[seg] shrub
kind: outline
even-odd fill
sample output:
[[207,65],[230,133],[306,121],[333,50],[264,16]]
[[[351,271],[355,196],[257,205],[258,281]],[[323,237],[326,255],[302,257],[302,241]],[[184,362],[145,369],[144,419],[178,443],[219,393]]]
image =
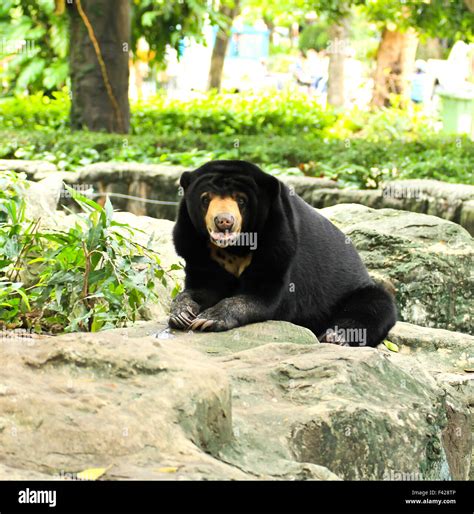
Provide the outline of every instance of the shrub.
[[39,228],[39,222],[25,220],[25,203],[22,193],[28,185],[24,178],[14,173],[1,172],[0,179],[0,328],[27,328],[40,332],[79,331],[93,331],[120,326],[135,320],[140,309],[146,302],[155,299],[154,282],[158,280],[166,283],[166,271],[161,267],[158,255],[148,248],[142,247],[133,241],[134,230],[127,225],[113,221],[113,209],[108,201],[104,207],[70,190],[84,213],[76,216],[75,225],[66,231],[52,230],[44,231]]
[[8,128],[49,131],[48,130],[62,131],[69,126],[69,119],[70,101],[69,97],[65,91],[57,91],[51,97],[38,93],[27,96],[18,96],[5,98],[0,101],[0,127]]
[[192,168],[212,159],[220,158],[249,160],[277,173],[297,173],[338,179],[343,185],[362,188],[375,187],[381,181],[390,178],[429,178],[458,183],[470,183],[472,179],[472,164],[474,160],[474,143],[466,137],[428,137],[418,140],[398,140],[373,142],[357,138],[343,140],[305,136],[231,136],[200,134],[188,134],[180,137],[155,135],[129,136],[91,133],[87,132],[66,133],[60,139],[53,133],[22,131],[0,131],[0,158],[44,159],[53,162],[61,169],[72,170],[89,163],[103,161],[136,161],[146,163],[160,163],[179,164]]
[[271,134],[298,134],[302,132],[317,132],[332,124],[336,118],[330,110],[324,110],[317,100],[299,92],[285,92],[267,91],[253,94],[223,94],[211,93],[204,97],[185,101],[158,96],[149,101],[136,104],[133,109],[132,130],[134,134],[153,133],[174,134],[178,131],[189,133],[199,132],[203,133],[228,135]]
[[421,106],[411,105],[405,108],[401,108],[402,98],[393,96],[392,101],[393,107],[387,108],[381,108],[373,111],[363,110],[356,107],[339,115],[337,121],[327,129],[326,134],[339,139],[354,138],[362,138],[372,142],[391,141],[398,139],[414,139],[427,138],[435,136],[438,123],[436,119],[427,115]]
[[[253,161],[277,173],[297,173],[335,178],[344,185],[354,187],[377,187],[380,181],[395,177],[406,178],[431,178],[453,182],[471,182],[474,144],[465,137],[442,137],[434,133],[434,121],[417,108],[403,109],[397,106],[372,112],[355,109],[337,117],[330,111],[323,110],[314,99],[298,93],[216,94],[185,101],[159,97],[133,105],[132,127],[134,133],[126,136],[82,131],[72,133],[67,128],[69,98],[64,91],[50,99],[39,95],[11,98],[0,102],[0,126],[16,129],[1,131],[0,158],[42,159],[52,162],[61,170],[71,170],[98,161],[134,161],[150,163],[168,163],[194,167],[212,159],[240,158]],[[24,130],[30,128],[42,130]]]
[[[201,132],[201,133],[230,135],[235,134],[298,134],[302,132],[318,132],[334,123],[336,118],[332,111],[323,109],[316,99],[309,98],[301,92],[282,92],[271,91],[254,94],[227,94],[211,93],[205,96],[188,100],[179,100],[160,95],[146,101],[138,102],[132,105],[131,134],[167,134],[177,136],[181,134]],[[53,98],[37,94],[26,97],[13,97],[0,101],[0,127],[21,129],[48,130],[62,130],[69,125],[70,100],[66,91],[54,93]]]
[[[187,100],[172,99],[162,95],[132,105],[131,130],[132,135],[172,136],[176,138],[190,135],[203,134],[227,136],[264,135],[328,137],[332,139],[361,138],[376,142],[383,140],[391,141],[395,138],[411,139],[434,136],[434,121],[425,115],[419,107],[382,109],[375,111],[364,111],[356,108],[336,116],[331,108],[323,109],[316,99],[298,91],[267,91],[253,94],[238,94],[210,93],[204,96]],[[59,91],[51,97],[40,94],[11,97],[0,100],[0,128],[22,129],[44,131],[60,131],[62,135],[68,132],[69,122],[70,99],[66,91]]]

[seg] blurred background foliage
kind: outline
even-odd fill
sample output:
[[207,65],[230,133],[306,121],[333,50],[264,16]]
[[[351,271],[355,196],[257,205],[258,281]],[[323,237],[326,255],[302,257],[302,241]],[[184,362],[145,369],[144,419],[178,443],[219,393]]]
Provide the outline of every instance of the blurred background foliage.
[[[47,94],[68,84],[69,72],[68,54],[69,46],[68,18],[62,10],[58,11],[57,7],[59,2],[52,0],[3,0],[0,4],[0,33],[3,41],[28,41],[33,51],[15,54],[4,71],[3,82],[7,85],[6,92],[24,93],[26,89],[29,93],[43,91]],[[137,53],[139,39],[143,38],[147,41],[149,48],[146,58],[150,61],[163,64],[163,58],[167,44],[177,50],[183,37],[191,36],[197,40],[202,40],[204,23],[208,20],[212,23],[220,24],[224,22],[221,16],[205,2],[194,0],[173,1],[161,0],[132,0],[131,5],[131,40],[133,52]],[[2,51],[4,56],[9,52]]]
[[60,169],[71,170],[95,162],[113,160],[179,164],[194,167],[214,158],[241,158],[251,160],[277,173],[301,174],[337,179],[349,187],[376,187],[383,180],[394,178],[431,178],[455,182],[469,182],[472,177],[472,164],[474,160],[474,144],[466,137],[436,135],[432,119],[415,106],[409,109],[396,107],[368,111],[356,109],[336,114],[332,109],[324,109],[313,99],[309,101],[306,95],[271,92],[247,96],[214,93],[207,97],[189,100],[170,99],[164,95],[132,104],[132,136],[68,131],[69,98],[66,92],[55,93],[52,98],[38,93],[27,98],[14,97],[0,101],[0,158],[42,159],[55,163]]
[[[69,69],[67,60],[69,48],[68,23],[66,17],[55,14],[55,4],[49,0],[5,0],[0,3],[0,33],[3,40],[17,42],[27,39],[31,49],[27,52],[19,52],[8,55],[8,65],[2,70],[3,82],[6,92],[14,92],[18,93],[43,91],[47,94],[60,88],[66,84],[69,74]],[[3,55],[8,54],[7,49],[3,47]]]
[[[390,94],[389,105],[379,107],[339,106],[325,105],[320,98],[297,89],[268,88],[255,91],[210,91],[179,98],[168,94],[168,90],[131,102],[130,135],[120,136],[70,131],[69,19],[63,2],[56,0],[4,0],[0,5],[0,74],[3,97],[0,101],[0,158],[45,159],[55,163],[60,169],[73,170],[82,165],[103,160],[180,163],[192,167],[212,158],[246,158],[277,172],[336,178],[349,187],[374,187],[385,178],[402,177],[434,178],[454,182],[472,182],[473,142],[467,137],[439,135],[439,114],[407,102],[402,95]],[[190,40],[205,43],[205,26],[212,26],[214,31],[229,29],[233,21],[223,12],[223,7],[235,8],[247,25],[262,19],[270,34],[269,71],[277,74],[289,68],[300,50],[323,52],[331,46],[334,26],[345,21],[352,55],[374,71],[384,32],[416,30],[419,38],[418,55],[429,57],[428,39],[436,36],[438,57],[443,58],[457,39],[473,41],[474,17],[469,1],[373,0],[338,1],[330,0],[224,0],[220,2],[203,0],[132,0],[130,4],[130,60],[145,62],[154,73],[165,67],[165,56],[172,49],[180,56],[184,42]],[[283,27],[291,33],[297,25],[298,41],[293,45],[291,37],[273,39],[271,35]],[[26,41],[32,46],[28,52],[12,52],[4,42]]]

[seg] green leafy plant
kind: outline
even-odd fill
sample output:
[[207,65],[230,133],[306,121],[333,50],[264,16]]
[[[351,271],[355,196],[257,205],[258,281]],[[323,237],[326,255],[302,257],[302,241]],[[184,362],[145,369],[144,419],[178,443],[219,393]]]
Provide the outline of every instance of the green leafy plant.
[[330,41],[329,30],[329,24],[327,21],[319,19],[311,24],[305,26],[300,35],[298,45],[299,49],[305,52],[310,49],[313,49],[317,51],[326,50]]
[[0,32],[2,39],[0,46],[0,73],[3,85],[7,84],[7,90],[19,93],[39,91],[52,91],[64,86],[68,79],[69,69],[67,60],[68,50],[68,28],[67,17],[59,16],[55,13],[55,2],[48,0],[5,0],[0,3]]
[[[140,135],[149,134],[171,135],[175,136],[199,132],[209,134],[239,135],[256,134],[285,134],[316,133],[333,124],[336,118],[330,109],[324,109],[316,100],[298,92],[269,92],[250,95],[211,93],[205,96],[188,100],[175,99],[160,95],[144,101],[140,101],[132,105],[132,133]],[[65,129],[69,123],[70,98],[64,89],[47,98],[40,93],[26,97],[18,96],[3,99],[0,103],[0,127],[21,129],[25,128],[48,131]]]
[[163,134],[170,134],[198,132],[213,134],[217,133],[226,135],[275,134],[297,134],[306,132],[317,133],[334,122],[336,118],[330,109],[323,109],[317,100],[299,92],[286,92],[268,91],[255,94],[239,95],[241,94],[210,93],[203,97],[186,100],[171,99],[164,96],[158,96],[150,100],[140,102],[133,106],[132,131],[136,134],[144,134],[152,131]]
[[[71,194],[82,209],[82,214],[72,214],[75,218],[74,225],[67,230],[42,230],[39,221],[28,221],[25,217],[25,203],[22,193],[28,182],[13,173],[1,172],[0,179],[0,327],[14,328],[18,327],[49,332],[95,331],[124,325],[128,322],[136,320],[141,308],[148,302],[157,300],[154,284],[157,280],[165,284],[170,280],[169,271],[180,268],[175,264],[167,271],[161,266],[159,257],[149,246],[145,247],[133,241],[134,228],[114,221],[112,205],[107,201],[104,207],[72,190]],[[175,285],[173,295],[180,289]]]
[[399,139],[407,140],[414,140],[422,138],[428,138],[436,135],[436,129],[439,124],[437,119],[427,115],[421,106],[411,105],[407,108],[401,108],[402,100],[399,96],[391,96],[392,107],[373,110],[363,110],[356,108],[340,115],[334,125],[327,129],[327,134],[341,139],[350,138],[363,138],[372,142],[391,141]]
[[166,163],[194,167],[212,159],[246,159],[278,173],[296,173],[333,178],[350,187],[370,188],[389,178],[429,178],[458,183],[470,183],[472,179],[472,163],[474,159],[474,142],[463,136],[446,137],[436,133],[436,120],[423,114],[418,108],[402,109],[395,101],[395,107],[373,111],[355,110],[336,116],[305,95],[291,95],[287,92],[257,95],[213,94],[184,101],[170,99],[160,96],[132,106],[134,134],[125,136],[101,133],[71,132],[67,129],[70,100],[65,90],[49,97],[40,94],[27,97],[12,97],[0,101],[0,158],[17,159],[42,159],[53,163],[61,170],[72,171],[88,164],[103,161],[134,161],[146,163]]
[[[364,138],[374,142],[397,139],[412,139],[435,136],[436,120],[424,115],[420,108],[414,107],[403,109],[397,99],[393,99],[394,107],[371,111],[362,110],[355,108],[349,112],[336,116],[332,110],[323,108],[316,99],[299,92],[283,92],[269,91],[265,93],[240,95],[213,92],[198,98],[181,100],[159,95],[145,101],[140,101],[132,105],[132,135],[147,135],[183,137],[195,134],[218,134],[224,136],[264,135],[328,137],[333,139]],[[70,99],[65,89],[48,96],[39,93],[28,96],[15,96],[0,100],[0,128],[31,129],[48,132],[68,129],[69,121]]]
[[246,135],[242,136],[192,133],[180,136],[148,134],[137,136],[127,136],[84,132],[64,133],[60,139],[54,132],[0,130],[0,159],[38,159],[50,161],[62,170],[73,171],[87,164],[104,161],[116,161],[177,164],[192,168],[212,159],[242,159],[252,161],[266,169],[287,173],[287,169],[292,168],[291,174],[297,173],[296,168],[303,175],[338,179],[341,183],[359,188],[374,187],[372,179],[376,179],[379,174],[374,168],[389,176],[401,178],[428,178],[455,183],[472,183],[472,163],[474,159],[474,142],[465,136],[446,136],[436,135],[414,138],[384,139],[373,141],[357,137],[342,139],[331,137],[317,137],[310,134],[297,136]]
[[69,125],[70,98],[65,89],[60,91],[56,91],[49,96],[42,93],[36,93],[28,96],[20,95],[5,98],[0,100],[0,126],[21,129],[26,128],[31,130],[54,131],[66,129]]

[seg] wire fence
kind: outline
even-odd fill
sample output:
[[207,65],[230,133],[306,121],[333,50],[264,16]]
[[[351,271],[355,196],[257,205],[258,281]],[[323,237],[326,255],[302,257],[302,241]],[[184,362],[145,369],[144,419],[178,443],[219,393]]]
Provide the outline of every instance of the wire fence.
[[[85,191],[81,191],[80,194],[90,198],[105,197],[113,197],[138,201],[145,203],[163,205],[176,206],[180,203],[176,201],[171,201],[159,200],[141,197],[131,195],[127,194],[110,192],[96,192],[90,189]],[[74,193],[68,193],[60,196],[70,198],[74,196]]]
[[112,193],[108,192],[106,193],[92,193],[92,197],[106,196],[115,197],[140,201],[145,203],[149,203],[163,205],[172,205],[174,206],[179,205],[179,202],[174,201],[170,201],[158,200],[140,197],[119,193]]

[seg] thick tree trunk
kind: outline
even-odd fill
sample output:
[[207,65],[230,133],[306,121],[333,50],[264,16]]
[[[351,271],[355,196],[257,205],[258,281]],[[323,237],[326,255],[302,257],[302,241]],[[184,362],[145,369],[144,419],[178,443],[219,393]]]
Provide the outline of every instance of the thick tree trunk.
[[418,41],[417,33],[412,28],[405,32],[391,31],[384,27],[381,40],[377,54],[377,65],[375,75],[372,104],[379,107],[390,105],[390,95],[395,94],[404,97],[408,96],[409,77],[414,71],[414,66]]
[[233,6],[222,5],[218,11],[229,19],[228,29],[226,30],[219,29],[217,33],[215,42],[211,58],[211,62],[208,85],[208,89],[215,89],[220,90],[224,66],[224,62],[230,36],[230,30],[234,19],[237,15],[239,11],[239,0],[235,0]]
[[328,103],[334,106],[340,107],[344,106],[345,98],[345,64],[346,52],[347,30],[347,20],[343,20],[339,24],[335,24],[330,27],[330,42],[328,50],[329,56],[328,79],[328,94],[327,99]]
[[[129,129],[130,111],[128,98],[130,26],[130,7],[129,0],[81,0],[80,4],[75,0],[68,5],[70,16],[70,61],[72,94],[71,123],[74,129],[86,128],[93,131],[101,131],[127,133]],[[86,24],[80,15],[81,8],[90,23],[100,50],[108,79],[104,79],[104,75]]]

